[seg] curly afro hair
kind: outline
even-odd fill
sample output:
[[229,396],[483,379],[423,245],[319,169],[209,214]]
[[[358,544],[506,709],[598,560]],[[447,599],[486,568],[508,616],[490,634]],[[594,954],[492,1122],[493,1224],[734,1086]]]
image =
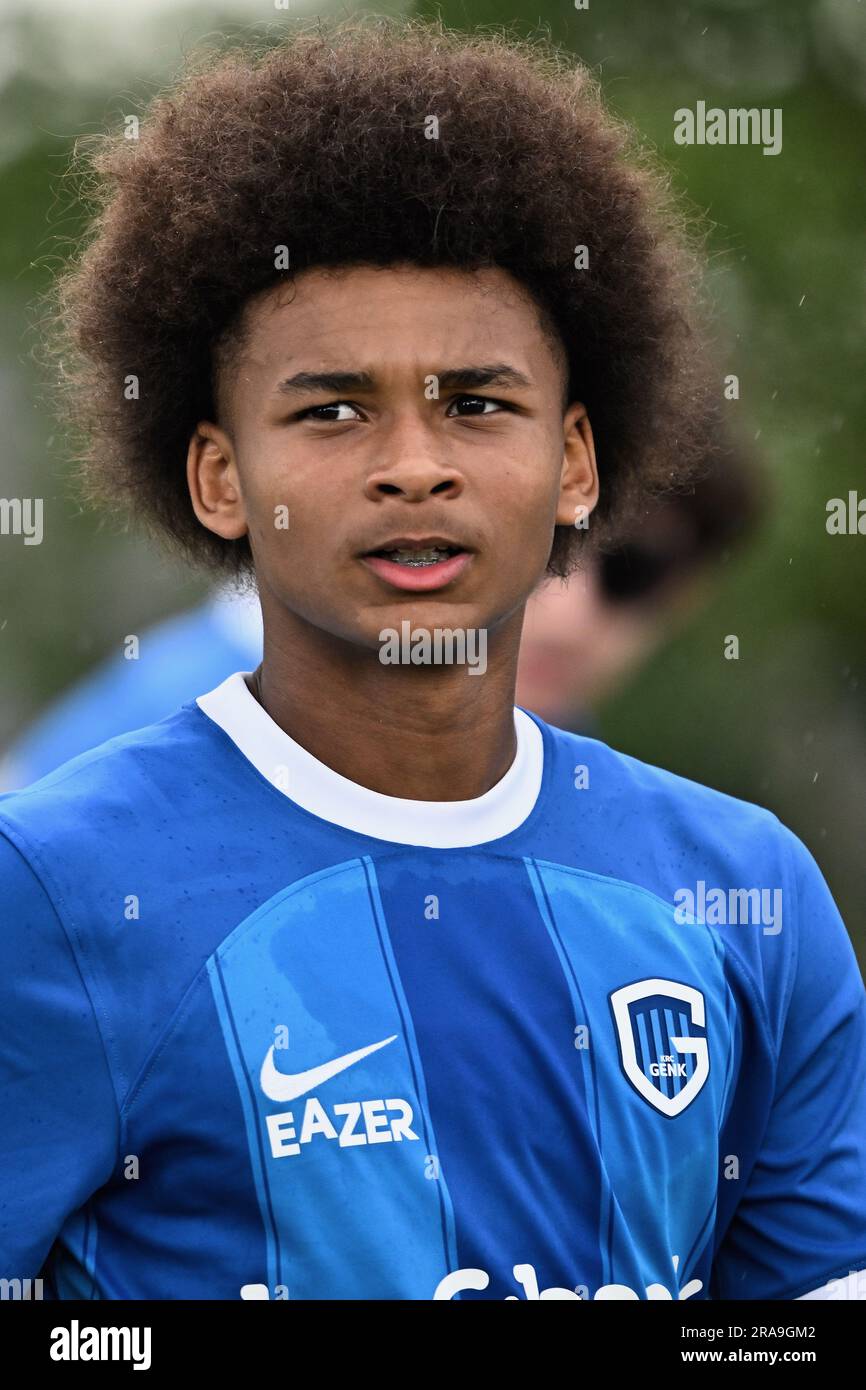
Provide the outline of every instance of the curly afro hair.
[[[180,82],[151,101],[136,141],[115,133],[92,138],[83,164],[94,215],[84,248],[56,282],[51,301],[49,354],[58,367],[61,413],[80,439],[79,472],[88,500],[130,512],[196,562],[237,575],[251,572],[248,540],[224,541],[199,524],[188,496],[185,464],[189,440],[199,419],[219,420],[215,384],[250,297],[308,267],[410,263],[471,269],[499,265],[527,288],[566,348],[570,399],[584,402],[594,429],[602,495],[589,530],[602,545],[636,501],[688,482],[704,455],[709,402],[696,290],[698,262],[663,178],[648,163],[629,129],[604,110],[596,80],[574,59],[549,44],[490,31],[467,35],[445,30],[439,20],[377,18],[302,25],[257,49],[246,43],[190,61]],[[548,568],[554,576],[570,573],[588,532],[557,526]],[[275,250],[290,247],[291,271],[275,270]],[[138,399],[130,400],[124,386],[130,373],[140,381]],[[438,117],[438,138],[426,138],[428,117]],[[577,246],[587,247],[588,265],[578,269]]]

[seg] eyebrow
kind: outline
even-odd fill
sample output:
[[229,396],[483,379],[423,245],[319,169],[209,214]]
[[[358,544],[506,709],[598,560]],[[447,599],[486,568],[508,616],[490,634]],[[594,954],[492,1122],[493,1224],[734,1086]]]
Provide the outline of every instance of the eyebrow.
[[[532,387],[533,383],[525,374],[505,363],[457,367],[430,374],[436,376],[440,388],[446,390],[460,389],[471,390],[493,385],[508,387]],[[319,372],[301,371],[279,382],[274,390],[281,395],[303,394],[318,391],[329,391],[338,393],[369,391],[375,389],[375,377],[368,372],[332,371]]]

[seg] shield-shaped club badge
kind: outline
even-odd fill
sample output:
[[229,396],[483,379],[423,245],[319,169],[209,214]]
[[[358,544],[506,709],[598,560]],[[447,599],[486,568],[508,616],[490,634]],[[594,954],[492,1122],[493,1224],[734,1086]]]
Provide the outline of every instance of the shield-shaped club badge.
[[704,996],[698,989],[670,979],[652,978],[635,982],[611,992],[610,1002],[616,1029],[622,1067],[627,1078],[644,1100],[667,1117],[679,1115],[700,1092],[709,1074],[709,1060]]

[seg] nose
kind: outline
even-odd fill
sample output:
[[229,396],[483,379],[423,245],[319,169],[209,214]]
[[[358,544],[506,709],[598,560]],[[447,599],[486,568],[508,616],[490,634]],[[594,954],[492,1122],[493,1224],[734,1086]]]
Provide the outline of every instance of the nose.
[[377,500],[384,496],[400,496],[409,501],[421,501],[429,496],[456,497],[462,492],[465,481],[461,472],[447,457],[447,445],[416,419],[405,418],[401,421],[395,421],[385,441],[380,435],[377,455],[367,474],[364,493],[370,500]]

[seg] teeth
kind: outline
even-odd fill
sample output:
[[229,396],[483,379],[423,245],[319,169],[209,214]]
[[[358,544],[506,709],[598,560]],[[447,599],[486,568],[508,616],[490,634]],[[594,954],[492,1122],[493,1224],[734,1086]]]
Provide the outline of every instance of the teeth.
[[446,548],[432,547],[424,550],[398,549],[385,552],[389,559],[398,563],[416,567],[434,564],[448,558],[451,552]]

